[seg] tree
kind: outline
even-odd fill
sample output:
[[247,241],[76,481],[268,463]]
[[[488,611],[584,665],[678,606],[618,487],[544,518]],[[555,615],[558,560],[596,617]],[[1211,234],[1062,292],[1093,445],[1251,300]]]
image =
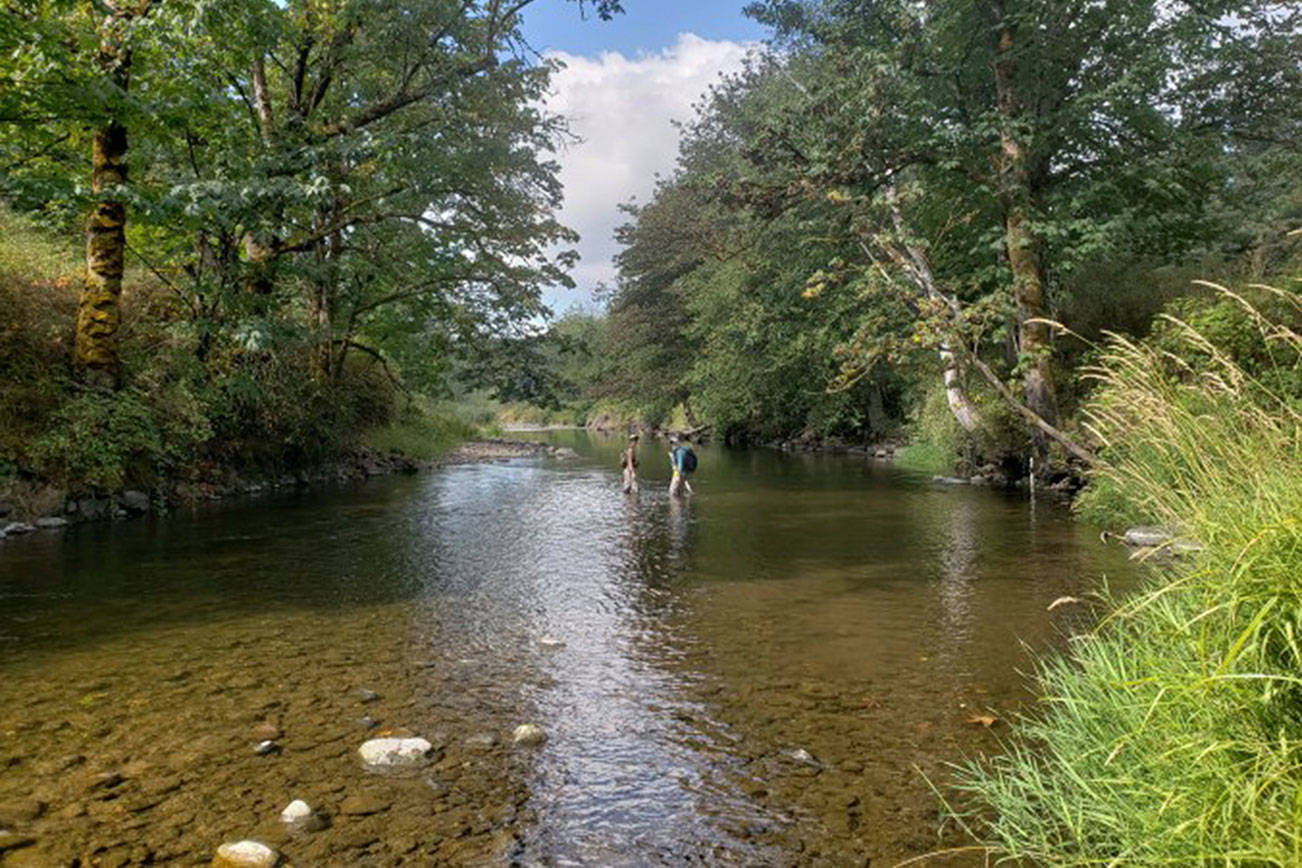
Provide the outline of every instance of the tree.
[[919,285],[938,284],[948,302],[939,307],[944,327],[932,332],[949,340],[960,357],[980,362],[963,307],[988,299],[1007,306],[1024,397],[1010,398],[1035,426],[1035,450],[1043,457],[1058,414],[1048,317],[1053,295],[1076,269],[1098,256],[1158,255],[1169,260],[1213,241],[1207,203],[1226,181],[1225,142],[1245,117],[1201,110],[1234,79],[1219,55],[1228,15],[1256,25],[1279,11],[1276,3],[1238,3],[1162,6],[1138,0],[1111,0],[1107,3],[994,0],[809,2],[774,0],[751,5],[749,12],[775,27],[801,82],[804,101],[773,123],[763,155],[769,166],[790,165],[786,188],[772,183],[768,189],[834,196],[859,212],[864,251],[882,251]]

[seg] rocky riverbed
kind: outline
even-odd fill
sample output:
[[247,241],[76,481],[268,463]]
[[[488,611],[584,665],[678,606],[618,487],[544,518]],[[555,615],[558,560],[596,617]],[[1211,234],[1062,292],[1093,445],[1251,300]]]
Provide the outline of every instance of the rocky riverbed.
[[[883,865],[965,842],[954,825],[943,826],[932,785],[945,790],[949,763],[996,749],[1025,690],[1018,668],[1088,613],[1089,576],[1122,577],[1126,555],[1054,512],[968,485],[947,491],[874,462],[765,450],[731,453],[705,445],[695,498],[671,502],[648,452],[648,483],[638,497],[621,493],[616,474],[622,441],[583,444],[576,459],[562,447],[483,443],[464,451],[465,466],[305,491],[296,486],[147,521],[89,524],[70,534],[25,533],[0,549],[0,866],[213,865],[274,853],[283,865],[603,864]],[[981,864],[967,852],[929,860],[930,866]],[[528,453],[560,460],[515,461]]]

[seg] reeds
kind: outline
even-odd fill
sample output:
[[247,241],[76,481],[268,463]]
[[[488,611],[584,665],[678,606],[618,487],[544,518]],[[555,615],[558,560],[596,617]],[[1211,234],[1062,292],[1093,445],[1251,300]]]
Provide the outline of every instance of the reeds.
[[1021,720],[1017,739],[1004,754],[960,769],[960,788],[976,796],[977,805],[958,818],[1006,856],[1051,865],[1302,865],[1302,432],[1301,397],[1293,387],[1302,368],[1302,340],[1296,325],[1302,301],[1296,293],[1262,287],[1255,291],[1266,306],[1219,286],[1222,305],[1236,306],[1251,335],[1236,338],[1258,342],[1252,365],[1204,328],[1168,317],[1167,341],[1137,342],[1113,335],[1091,375],[1099,384],[1087,418],[1108,459],[1095,473],[1084,509],[1140,517],[1169,527],[1202,547],[1197,557],[1165,565],[1139,594],[1119,602],[1093,633],[1074,639],[1067,652],[1044,662],[1037,677],[1043,708]]

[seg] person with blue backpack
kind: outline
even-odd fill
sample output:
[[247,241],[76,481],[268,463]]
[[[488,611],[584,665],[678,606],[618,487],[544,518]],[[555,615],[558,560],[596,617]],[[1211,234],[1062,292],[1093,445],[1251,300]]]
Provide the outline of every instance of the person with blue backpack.
[[691,495],[693,491],[687,478],[697,469],[697,457],[685,438],[680,439],[676,434],[670,437],[670,447],[669,455],[673,469],[673,474],[670,485],[669,492],[671,496]]

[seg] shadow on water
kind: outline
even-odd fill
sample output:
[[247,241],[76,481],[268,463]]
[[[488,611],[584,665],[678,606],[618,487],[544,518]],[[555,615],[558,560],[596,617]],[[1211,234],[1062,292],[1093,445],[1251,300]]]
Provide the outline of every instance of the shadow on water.
[[[671,500],[664,443],[642,443],[642,492],[629,497],[618,490],[619,441],[569,430],[541,435],[579,451],[576,461],[532,460],[463,467],[341,490],[212,507],[173,517],[20,540],[0,548],[0,737],[0,799],[35,798],[44,804],[29,829],[54,858],[131,850],[156,861],[203,859],[219,841],[260,831],[304,863],[413,864],[472,862],[546,864],[834,864],[903,858],[962,841],[952,829],[942,835],[928,777],[943,786],[946,762],[996,748],[1000,732],[967,722],[978,713],[1004,716],[1026,698],[1020,669],[1084,615],[1046,607],[1059,595],[1086,596],[1105,572],[1124,582],[1130,567],[1061,510],[988,491],[943,489],[869,459],[701,448],[695,499]],[[380,780],[358,768],[352,752],[369,727],[395,725],[430,736],[441,749],[419,775]],[[274,818],[289,797],[303,797],[335,816],[331,828],[306,839],[287,839]],[[249,730],[270,721],[283,728],[282,751],[267,759],[250,755]],[[534,751],[510,746],[510,729],[524,720],[542,724],[550,739]],[[123,798],[94,788],[103,775],[120,775]],[[376,688],[380,701],[359,703],[357,688]],[[358,814],[359,795],[375,803]]]

